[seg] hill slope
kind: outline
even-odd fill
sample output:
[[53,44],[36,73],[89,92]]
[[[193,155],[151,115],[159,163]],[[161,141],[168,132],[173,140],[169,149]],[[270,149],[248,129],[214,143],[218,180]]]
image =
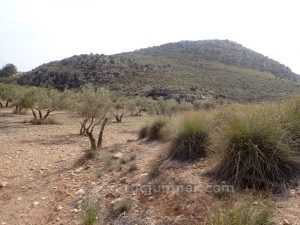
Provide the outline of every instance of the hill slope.
[[185,98],[201,98],[205,96],[223,97],[232,100],[259,100],[279,97],[300,90],[299,76],[295,74],[287,67],[273,60],[233,42],[225,40],[210,40],[208,41],[185,41],[167,44],[156,47],[142,49],[137,51],[109,56],[94,54],[75,56],[58,61],[48,63],[40,66],[22,76],[18,82],[23,85],[52,86],[59,89],[79,87],[83,84],[89,82],[105,86],[119,94],[126,95],[149,95]]

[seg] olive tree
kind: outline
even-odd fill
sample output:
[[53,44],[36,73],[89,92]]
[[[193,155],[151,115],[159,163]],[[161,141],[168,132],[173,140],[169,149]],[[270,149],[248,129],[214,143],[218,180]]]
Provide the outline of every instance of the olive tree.
[[3,103],[3,105],[0,101],[0,107],[10,107],[10,104],[13,100],[15,96],[18,89],[15,85],[4,84],[0,84],[0,99],[6,103]]
[[[81,119],[80,124],[81,122],[81,133],[85,134],[89,137],[91,149],[95,150],[101,148],[102,144],[104,130],[109,121],[112,113],[111,110],[113,106],[110,96],[109,91],[103,88],[96,88],[90,85],[85,85],[82,89],[78,97],[78,101],[74,109]],[[99,126],[98,141],[94,135],[94,129]]]
[[70,91],[59,92],[59,91],[51,89],[50,90],[43,88],[32,87],[27,90],[21,98],[17,100],[15,104],[19,109],[26,108],[30,108],[33,115],[33,122],[37,122],[39,124],[44,124],[46,120],[50,115],[50,114],[56,110],[63,109],[69,104],[69,98],[73,93]]
[[113,115],[115,118],[117,123],[123,122],[122,121],[122,119],[126,112],[126,104],[125,100],[119,100],[115,102],[113,106]]

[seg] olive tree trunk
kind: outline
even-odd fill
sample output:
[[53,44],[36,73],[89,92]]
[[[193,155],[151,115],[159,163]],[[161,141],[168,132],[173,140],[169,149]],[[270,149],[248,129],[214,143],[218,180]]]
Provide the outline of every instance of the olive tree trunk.
[[101,126],[100,132],[98,138],[97,147],[100,148],[101,148],[102,144],[104,130],[106,125],[108,121],[108,118],[105,118],[102,123]]

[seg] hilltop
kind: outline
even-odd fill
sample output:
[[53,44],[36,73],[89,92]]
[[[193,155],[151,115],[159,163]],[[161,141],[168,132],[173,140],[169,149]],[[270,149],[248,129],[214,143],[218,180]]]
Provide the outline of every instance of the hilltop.
[[77,55],[65,59],[44,64],[26,73],[18,79],[18,84],[41,86],[46,87],[51,86],[59,89],[72,88],[77,88],[86,83],[92,83],[106,87],[119,95],[134,96],[138,95],[171,97],[192,99],[209,97],[248,101],[269,99],[281,97],[299,90],[300,86],[300,77],[284,65],[261,54],[248,49],[237,43],[226,40],[205,40],[203,41],[184,41],[162,45],[114,55],[93,54]]

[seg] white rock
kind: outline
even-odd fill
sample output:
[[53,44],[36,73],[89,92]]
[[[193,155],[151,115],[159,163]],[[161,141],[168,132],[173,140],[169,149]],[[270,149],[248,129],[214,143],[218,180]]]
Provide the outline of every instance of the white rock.
[[40,203],[36,201],[34,203],[33,201],[33,206],[38,206]]

